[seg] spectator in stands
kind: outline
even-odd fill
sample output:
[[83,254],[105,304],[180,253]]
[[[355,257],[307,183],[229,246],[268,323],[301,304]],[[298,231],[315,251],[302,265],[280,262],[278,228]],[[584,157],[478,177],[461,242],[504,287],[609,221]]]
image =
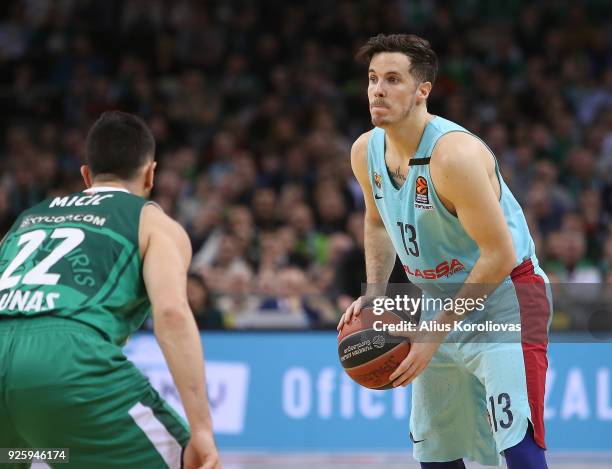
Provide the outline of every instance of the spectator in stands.
[[214,307],[210,293],[201,275],[194,273],[188,274],[187,291],[187,298],[199,329],[225,329],[223,317],[221,311]]
[[335,273],[335,278],[333,286],[333,294],[335,297],[337,306],[340,311],[345,311],[348,306],[357,298],[362,295],[362,283],[366,281],[366,276],[364,250],[364,221],[362,212],[355,212],[350,217],[347,225],[348,231],[351,236],[353,243],[350,249],[343,253],[338,262]]
[[224,322],[228,327],[233,328],[239,323],[242,317],[258,310],[260,299],[254,292],[253,275],[250,270],[239,270],[228,273],[226,278],[227,282],[218,298],[217,305],[223,314]]
[[337,320],[337,316],[329,304],[317,297],[309,298],[308,292],[307,278],[303,271],[294,267],[288,267],[279,271],[278,278],[278,285],[275,296],[266,299],[259,305],[259,309],[267,313],[274,314],[280,314],[296,316],[304,321],[311,326],[319,326],[332,323]]
[[295,232],[296,240],[295,251],[304,258],[320,263],[324,261],[327,249],[327,237],[316,230],[313,214],[311,208],[305,204],[301,204],[294,207],[290,215],[289,224]]
[[552,255],[557,259],[546,264],[547,272],[551,273],[557,281],[562,283],[595,284],[601,282],[601,276],[599,271],[596,266],[586,258],[586,237],[582,231],[568,229],[557,233],[557,239],[554,243],[554,250]]
[[246,259],[246,247],[235,234],[226,231],[219,241],[218,247],[209,261],[199,269],[199,273],[204,277],[212,292],[216,294],[230,292],[235,286],[232,279],[232,275],[238,273],[251,275],[251,269]]
[[253,217],[257,225],[263,230],[272,230],[277,227],[278,223],[277,214],[277,196],[273,189],[269,188],[260,188],[254,191],[252,202]]

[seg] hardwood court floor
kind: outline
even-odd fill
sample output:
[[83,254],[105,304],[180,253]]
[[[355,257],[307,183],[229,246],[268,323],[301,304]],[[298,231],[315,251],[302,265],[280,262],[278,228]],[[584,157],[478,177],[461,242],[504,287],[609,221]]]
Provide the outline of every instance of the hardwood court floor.
[[[397,453],[348,453],[336,454],[314,453],[279,453],[275,454],[257,453],[229,453],[222,453],[222,469],[366,469],[420,469],[419,465],[409,454]],[[549,469],[612,469],[612,453],[552,453],[547,454]],[[483,466],[470,462],[466,462],[467,469],[481,469],[492,468],[492,466]],[[35,463],[30,466],[34,469],[46,469],[50,466],[40,463]],[[499,467],[506,468],[505,464]]]
[[[326,454],[322,453],[316,454],[281,453],[277,454],[251,453],[223,453],[222,458],[224,469],[367,469],[419,469],[420,465],[408,454],[392,453],[358,454]],[[552,453],[547,454],[549,469],[612,469],[612,453]],[[468,461],[465,466],[469,469],[481,469],[490,468],[493,466],[482,466]],[[505,464],[499,467],[506,468]]]

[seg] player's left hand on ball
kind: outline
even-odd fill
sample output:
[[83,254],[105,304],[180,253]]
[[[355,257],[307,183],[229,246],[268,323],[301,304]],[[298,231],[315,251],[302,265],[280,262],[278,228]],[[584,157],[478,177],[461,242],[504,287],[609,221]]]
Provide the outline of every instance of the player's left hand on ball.
[[392,382],[394,387],[405,386],[409,384],[427,367],[438,348],[441,342],[440,337],[427,333],[411,333],[393,332],[392,335],[409,337],[411,344],[409,353],[396,369],[389,377]]

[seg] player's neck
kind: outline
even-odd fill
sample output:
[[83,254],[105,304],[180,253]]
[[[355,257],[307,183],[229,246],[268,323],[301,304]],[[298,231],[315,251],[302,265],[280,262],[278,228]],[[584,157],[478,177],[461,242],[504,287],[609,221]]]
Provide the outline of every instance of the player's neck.
[[415,112],[400,122],[385,129],[387,144],[388,149],[394,153],[398,157],[403,160],[412,158],[415,154],[417,150],[425,128],[429,122],[434,116],[429,114],[425,108],[422,112]]

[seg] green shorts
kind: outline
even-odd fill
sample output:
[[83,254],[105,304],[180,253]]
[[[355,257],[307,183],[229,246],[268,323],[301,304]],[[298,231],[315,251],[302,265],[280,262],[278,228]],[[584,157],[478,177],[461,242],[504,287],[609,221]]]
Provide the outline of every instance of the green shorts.
[[[106,341],[97,331],[86,325],[67,319],[43,317],[28,319],[0,319],[0,443],[1,448],[69,448],[70,464],[49,465],[60,468],[180,468],[184,449],[190,436],[188,426],[151,386],[148,381],[123,354],[121,348]],[[29,465],[12,465],[12,467],[29,467]]]

